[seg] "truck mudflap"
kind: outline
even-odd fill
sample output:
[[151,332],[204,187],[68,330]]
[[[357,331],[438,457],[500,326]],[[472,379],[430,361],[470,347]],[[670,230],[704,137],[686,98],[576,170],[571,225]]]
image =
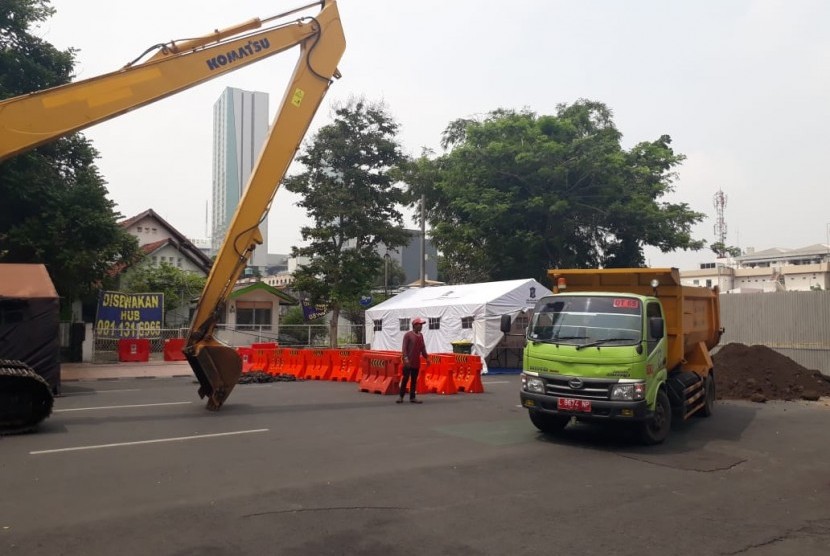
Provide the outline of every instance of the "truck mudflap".
[[18,434],[31,431],[51,414],[54,401],[48,382],[39,375],[33,369],[23,362],[15,360],[0,360],[0,435]]
[[207,410],[215,411],[219,410],[238,382],[242,372],[242,360],[236,350],[228,346],[216,344],[200,345],[195,349],[185,349],[184,353],[200,384],[198,393],[201,398],[208,398],[206,405]]
[[[565,404],[571,405],[572,409],[561,409],[560,397],[521,391],[520,396],[522,407],[535,410],[545,414],[575,417],[588,420],[599,420],[642,421],[652,418],[653,414],[645,400],[633,402],[629,401],[591,400],[579,400],[579,404]],[[588,406],[583,402],[590,402]],[[569,398],[561,398],[565,401]]]

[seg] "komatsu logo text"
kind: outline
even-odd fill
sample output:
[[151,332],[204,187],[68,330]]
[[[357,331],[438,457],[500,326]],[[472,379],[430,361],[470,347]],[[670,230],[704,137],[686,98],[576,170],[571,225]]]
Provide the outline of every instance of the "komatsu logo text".
[[245,45],[238,48],[216,56],[206,61],[210,70],[216,70],[223,66],[234,63],[246,57],[254,55],[271,47],[269,40],[265,38],[249,42]]

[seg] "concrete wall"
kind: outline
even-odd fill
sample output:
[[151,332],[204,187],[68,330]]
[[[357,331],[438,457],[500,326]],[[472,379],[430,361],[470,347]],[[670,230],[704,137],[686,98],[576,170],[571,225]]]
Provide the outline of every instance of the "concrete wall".
[[792,359],[806,368],[819,370],[825,374],[830,374],[830,291],[797,291],[790,292],[739,294],[721,294],[721,318],[725,331],[720,346],[730,343],[742,343],[748,345],[765,345]]

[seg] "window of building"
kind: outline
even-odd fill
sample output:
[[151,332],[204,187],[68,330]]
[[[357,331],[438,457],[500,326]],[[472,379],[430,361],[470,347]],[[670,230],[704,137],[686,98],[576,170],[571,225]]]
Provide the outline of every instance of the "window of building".
[[254,329],[271,330],[272,303],[267,301],[236,301],[236,319],[237,329],[246,330]]
[[377,319],[373,320],[373,331],[377,332],[382,331],[382,319]]
[[410,328],[410,319],[408,318],[403,318],[399,319],[399,330],[404,332],[409,330]]
[[709,287],[709,289],[712,285],[712,280],[710,279],[706,279],[706,287]]
[[436,330],[440,329],[440,317],[429,317],[428,322],[428,329],[432,330]]
[[153,265],[154,263],[155,265],[158,261],[158,257],[154,255],[155,256],[152,256]]
[[462,329],[472,329],[473,327],[474,317],[462,317],[461,322]]
[[699,285],[699,281],[698,279],[694,279],[693,281],[693,285],[697,286]]
[[142,227],[140,226],[137,227],[137,232],[140,233],[142,232]]

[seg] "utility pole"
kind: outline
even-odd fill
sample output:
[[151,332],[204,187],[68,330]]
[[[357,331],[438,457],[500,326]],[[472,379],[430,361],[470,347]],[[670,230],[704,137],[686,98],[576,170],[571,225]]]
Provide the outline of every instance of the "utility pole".
[[426,274],[425,267],[426,254],[425,241],[425,195],[422,195],[420,201],[420,223],[421,227],[420,244],[420,287],[426,287],[425,278]]
[[384,295],[387,300],[389,296],[388,281],[388,271],[390,256],[387,252],[384,255]]

